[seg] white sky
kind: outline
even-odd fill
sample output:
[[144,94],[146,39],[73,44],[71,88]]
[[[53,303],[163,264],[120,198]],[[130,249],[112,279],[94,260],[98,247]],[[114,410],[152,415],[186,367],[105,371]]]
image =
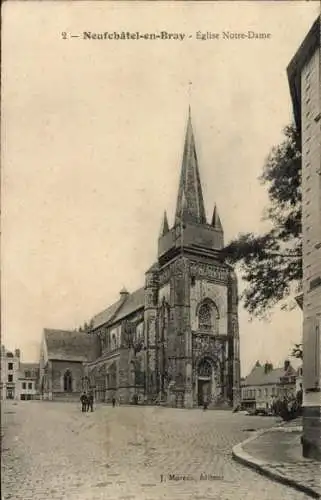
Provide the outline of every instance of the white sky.
[[[291,121],[292,111],[286,74],[286,67],[318,14],[318,2],[228,2],[149,2],[15,2],[2,5],[3,26],[2,97],[2,169],[2,342],[9,348],[21,347],[23,360],[36,360],[43,327],[73,329],[116,300],[120,289],[125,285],[131,292],[144,284],[144,271],[155,261],[158,236],[163,210],[168,209],[169,221],[173,221],[188,105],[188,81],[192,80],[191,107],[206,208],[209,217],[216,201],[224,227],[226,242],[240,233],[265,229],[260,220],[267,197],[257,179],[270,148],[280,141],[282,128]],[[282,363],[294,342],[300,342],[302,318],[299,310],[288,313],[275,312],[270,322],[253,321],[240,306],[240,326],[242,374],[246,374],[257,359]],[[62,40],[61,31],[80,34],[84,31],[100,32],[120,30],[150,32],[161,30],[190,33],[194,37],[183,41],[138,41]],[[256,30],[273,34],[271,40],[196,40],[194,35],[198,30],[215,32]]]

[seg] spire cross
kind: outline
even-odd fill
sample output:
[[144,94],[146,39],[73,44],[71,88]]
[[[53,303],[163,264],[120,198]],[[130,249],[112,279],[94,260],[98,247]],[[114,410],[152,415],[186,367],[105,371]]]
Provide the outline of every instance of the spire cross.
[[189,81],[188,84],[188,91],[189,103],[190,105],[191,97],[192,85],[192,81]]

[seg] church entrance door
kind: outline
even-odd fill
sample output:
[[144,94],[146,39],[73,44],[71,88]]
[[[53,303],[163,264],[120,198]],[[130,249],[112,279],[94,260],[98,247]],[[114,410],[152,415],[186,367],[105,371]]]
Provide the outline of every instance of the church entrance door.
[[198,378],[198,404],[199,406],[203,406],[205,402],[209,402],[209,400],[211,392],[211,380],[209,379],[202,378]]
[[212,387],[212,378],[213,374],[212,363],[207,359],[203,359],[198,366],[197,391],[198,389],[198,405],[201,406],[205,403],[204,402],[210,403],[211,399]]

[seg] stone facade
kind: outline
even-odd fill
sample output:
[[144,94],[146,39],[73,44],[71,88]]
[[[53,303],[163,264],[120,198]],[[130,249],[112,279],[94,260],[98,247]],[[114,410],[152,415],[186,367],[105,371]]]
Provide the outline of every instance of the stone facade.
[[321,322],[321,131],[320,56],[320,17],[314,24],[288,67],[288,72],[296,122],[298,128],[301,132],[302,146],[302,219],[303,241],[303,385],[304,389],[303,410],[303,455],[321,460],[321,348],[320,340]]
[[277,368],[273,368],[272,363],[266,363],[261,365],[258,361],[249,374],[241,383],[241,390],[242,394],[241,405],[243,409],[258,409],[271,410],[273,403],[284,398],[288,398],[295,397],[300,388],[301,378],[300,371],[293,368],[288,360],[285,360],[283,367]]
[[39,364],[35,363],[20,363],[18,379],[17,388],[17,395],[18,399],[22,400],[26,400],[39,399],[39,390],[38,386],[39,376]]
[[84,365],[89,361],[96,358],[99,352],[99,348],[98,339],[90,336],[87,333],[72,331],[45,329],[41,344],[38,387],[41,398],[47,400],[63,400],[72,401],[79,400],[82,391],[88,387]]
[[1,346],[1,400],[12,399],[19,399],[18,382],[19,373],[20,365],[20,351],[21,350],[17,349],[13,352],[6,349],[4,345]]
[[223,229],[216,207],[210,225],[206,220],[191,119],[189,114],[174,225],[170,228],[165,213],[158,244],[158,261],[145,273],[145,286],[130,295],[125,289],[117,302],[93,318],[91,335],[99,339],[100,347],[100,356],[86,365],[86,376],[99,401],[109,401],[114,397],[121,402],[156,402],[167,405],[189,408],[207,403],[214,406],[238,404],[240,397],[240,379],[237,278],[232,268],[224,262],[221,253],[223,246]]

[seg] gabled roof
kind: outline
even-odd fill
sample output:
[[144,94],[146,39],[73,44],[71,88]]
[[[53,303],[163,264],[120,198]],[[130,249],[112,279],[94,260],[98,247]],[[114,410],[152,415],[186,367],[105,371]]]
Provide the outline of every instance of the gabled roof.
[[46,343],[48,355],[48,359],[63,361],[74,361],[83,362],[90,361],[95,358],[97,342],[98,342],[97,337],[84,332],[49,329],[44,329],[44,339]]
[[92,320],[92,328],[95,329],[109,322],[116,313],[123,303],[124,301],[124,297],[121,297],[118,301],[111,305],[107,308],[93,317]]
[[145,293],[144,286],[126,297],[126,299],[110,323],[115,323],[119,321],[127,316],[144,307],[145,301]]
[[288,370],[285,371],[283,367],[281,368],[277,368],[273,369],[266,373],[265,372],[265,366],[259,366],[255,365],[250,374],[246,377],[242,384],[244,386],[253,386],[262,385],[275,384],[280,383],[280,378],[291,374],[295,375],[295,371],[291,365]]
[[111,325],[121,320],[127,316],[144,307],[145,299],[145,293],[144,286],[130,294],[125,294],[116,302],[100,313],[95,316],[92,320],[93,324],[93,330],[103,325]]

